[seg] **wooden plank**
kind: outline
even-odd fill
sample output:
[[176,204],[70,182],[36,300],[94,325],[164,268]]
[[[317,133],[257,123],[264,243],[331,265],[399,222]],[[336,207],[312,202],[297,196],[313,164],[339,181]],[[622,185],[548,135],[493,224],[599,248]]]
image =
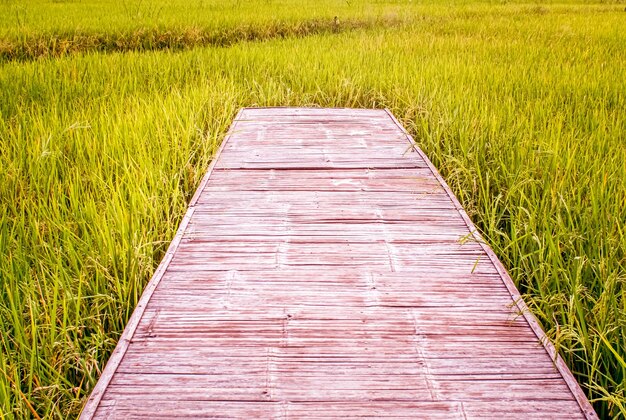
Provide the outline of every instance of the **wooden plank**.
[[440,175],[390,113],[382,110],[267,108],[241,110],[194,198],[172,245],[148,286],[83,413],[81,418],[170,418],[174,417],[293,418],[382,418],[595,417],[595,413],[523,302],[499,261],[480,236]]

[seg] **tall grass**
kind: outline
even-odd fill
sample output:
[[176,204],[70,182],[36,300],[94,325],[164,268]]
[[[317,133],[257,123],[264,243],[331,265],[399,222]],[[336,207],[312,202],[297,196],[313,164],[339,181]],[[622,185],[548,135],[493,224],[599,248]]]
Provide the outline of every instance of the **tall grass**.
[[[72,0],[30,0],[26,2],[18,0],[1,0],[0,5],[0,35],[4,39],[16,38],[33,33],[62,33],[77,30],[88,32],[109,33],[124,32],[143,27],[194,27],[220,29],[233,27],[239,25],[261,25],[271,22],[297,23],[311,19],[332,20],[334,16],[346,18],[370,18],[416,10],[422,6],[387,0],[381,1],[349,0],[319,0],[315,2],[303,2],[296,0],[107,0],[92,1]],[[437,0],[427,0],[432,4],[437,4]]]
[[602,416],[626,416],[626,303],[625,298],[626,202],[626,72],[626,33],[619,30],[625,15],[621,6],[558,6],[527,4],[466,5],[454,8],[432,4],[432,15],[421,11],[404,28],[383,28],[254,43],[240,43],[227,48],[201,48],[179,52],[97,53],[0,64],[0,369],[0,413],[7,417],[65,417],[77,415],[179,222],[187,203],[238,107],[268,105],[388,107],[401,119],[441,171],[509,270],[535,312]]
[[353,19],[308,19],[304,21],[288,23],[278,21],[249,25],[237,25],[230,27],[204,29],[196,27],[164,27],[140,28],[130,31],[115,33],[93,33],[72,31],[60,33],[42,33],[26,35],[21,38],[0,44],[0,60],[9,61],[22,61],[52,57],[56,58],[79,53],[92,52],[114,52],[168,50],[175,51],[204,46],[213,46],[226,47],[239,42],[250,41],[263,41],[274,38],[303,37],[315,34],[331,34],[358,29],[400,26],[403,21],[395,16],[385,18]]

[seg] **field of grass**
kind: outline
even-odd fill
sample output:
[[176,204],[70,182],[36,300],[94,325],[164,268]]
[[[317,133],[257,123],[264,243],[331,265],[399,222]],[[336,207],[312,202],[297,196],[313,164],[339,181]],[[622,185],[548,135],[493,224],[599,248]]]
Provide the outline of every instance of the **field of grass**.
[[11,60],[26,60],[43,57],[57,57],[79,52],[143,51],[157,49],[183,50],[198,46],[226,46],[237,42],[289,37],[298,37],[322,33],[332,33],[356,27],[363,28],[384,24],[388,26],[400,23],[404,16],[412,16],[418,8],[382,3],[350,2],[333,0],[306,2],[266,0],[253,1],[233,0],[223,2],[200,0],[194,1],[108,0],[86,3],[80,1],[68,2],[58,1],[29,3],[15,2],[0,4],[0,19],[11,24],[0,30],[0,58]]
[[[620,3],[527,3],[459,1],[323,1],[302,9],[296,0],[202,0],[174,3],[161,0],[21,2],[0,1],[0,369],[0,418],[64,418],[78,415],[138,299],[174,233],[188,202],[238,108],[245,106],[283,105],[391,108],[435,163],[507,268],[602,417],[626,417],[626,70],[626,12]],[[143,41],[192,32],[223,35],[228,42],[213,42],[210,37],[171,38],[180,43]],[[74,47],[55,48],[63,39]]]

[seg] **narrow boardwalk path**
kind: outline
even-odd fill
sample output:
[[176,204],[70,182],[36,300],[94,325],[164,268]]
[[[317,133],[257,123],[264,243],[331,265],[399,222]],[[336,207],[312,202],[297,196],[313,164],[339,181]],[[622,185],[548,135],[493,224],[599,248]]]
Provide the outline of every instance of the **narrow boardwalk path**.
[[269,108],[242,110],[194,199],[169,250],[143,296],[84,411],[82,418],[182,417],[279,418],[381,417],[404,418],[595,418],[594,412],[570,373],[550,344],[542,345],[543,333],[526,308],[507,274],[491,250],[472,237],[473,226],[441,177],[389,112],[379,110]]

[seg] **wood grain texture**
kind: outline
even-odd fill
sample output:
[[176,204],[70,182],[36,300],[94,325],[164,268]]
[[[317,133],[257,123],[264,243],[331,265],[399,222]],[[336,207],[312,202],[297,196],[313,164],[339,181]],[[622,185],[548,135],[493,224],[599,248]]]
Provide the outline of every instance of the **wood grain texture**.
[[590,404],[524,303],[501,263],[481,238],[441,176],[392,115],[382,110],[282,108],[242,109],[191,203],[177,235],[140,302],[82,414],[82,418],[535,418],[597,418]]

